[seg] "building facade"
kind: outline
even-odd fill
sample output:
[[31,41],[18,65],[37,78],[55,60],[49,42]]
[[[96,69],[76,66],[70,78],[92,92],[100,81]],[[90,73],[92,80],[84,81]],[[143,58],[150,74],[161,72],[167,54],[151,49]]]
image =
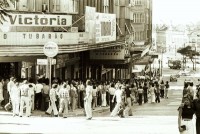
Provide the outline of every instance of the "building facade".
[[[38,75],[44,75],[49,78],[49,69],[45,60],[40,60],[48,58],[44,55],[43,48],[44,44],[50,41],[57,43],[59,50],[58,54],[54,58],[56,62],[52,65],[52,77],[58,77],[62,79],[83,79],[90,78],[102,80],[125,78],[130,78],[130,57],[131,59],[130,51],[136,42],[145,42],[140,46],[143,47],[151,42],[152,9],[151,8],[151,0],[88,0],[22,0],[13,2],[9,0],[7,0],[6,7],[10,16],[5,16],[6,20],[1,27],[0,38],[1,38],[0,45],[0,65],[1,69],[6,68],[7,71],[1,72],[0,76],[7,77],[13,75],[17,77],[30,78],[34,78]],[[8,27],[9,31],[5,32],[4,29]]]

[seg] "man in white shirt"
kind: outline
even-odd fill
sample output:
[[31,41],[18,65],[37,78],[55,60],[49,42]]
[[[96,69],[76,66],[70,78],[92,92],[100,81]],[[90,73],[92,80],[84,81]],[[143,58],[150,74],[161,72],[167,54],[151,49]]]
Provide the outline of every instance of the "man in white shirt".
[[14,81],[17,80],[13,77],[11,77],[10,80],[7,85],[7,90],[10,96],[9,100],[9,103],[6,104],[4,108],[5,108],[6,112],[7,111],[10,109],[11,105],[11,103],[10,103],[12,100],[11,95],[10,95],[11,89],[14,85]]
[[116,100],[115,98],[113,102],[112,101],[112,100],[116,90],[114,84],[115,83],[112,83],[110,88],[109,89],[110,105],[110,112],[112,112],[115,106]]
[[13,112],[13,116],[15,116],[19,114],[20,99],[20,93],[19,84],[20,83],[16,82],[15,83],[12,87],[10,91],[10,97],[12,98],[11,102],[12,101]]
[[59,116],[62,112],[63,114],[63,118],[67,118],[68,110],[68,105],[70,102],[69,93],[69,89],[68,91],[67,86],[65,82],[62,87],[60,89],[58,93],[59,99],[60,97],[60,101]]
[[19,116],[22,117],[23,115],[24,104],[25,102],[26,112],[26,116],[29,117],[31,113],[30,108],[30,100],[29,95],[30,97],[29,92],[30,94],[29,89],[29,85],[27,84],[27,80],[24,80],[21,86],[19,87],[21,92],[21,96],[20,107],[20,111]]
[[111,114],[112,117],[117,115],[118,112],[120,108],[122,101],[122,93],[121,86],[118,86],[113,97],[112,102],[114,102],[114,98],[116,97],[116,101],[117,103]]
[[10,80],[7,85],[7,89],[10,94],[11,87],[12,88],[14,85],[15,78],[13,77],[11,77]]

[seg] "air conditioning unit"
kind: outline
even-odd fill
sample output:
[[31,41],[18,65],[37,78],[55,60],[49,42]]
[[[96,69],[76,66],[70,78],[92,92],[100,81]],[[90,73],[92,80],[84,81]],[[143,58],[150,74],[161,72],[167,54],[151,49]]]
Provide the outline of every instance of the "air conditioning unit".
[[42,4],[42,12],[46,12],[48,9],[47,4]]

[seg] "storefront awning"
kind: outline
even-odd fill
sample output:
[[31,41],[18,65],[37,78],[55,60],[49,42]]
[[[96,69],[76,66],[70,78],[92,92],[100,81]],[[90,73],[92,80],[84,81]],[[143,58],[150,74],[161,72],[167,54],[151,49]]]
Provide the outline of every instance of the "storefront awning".
[[134,61],[134,65],[145,65],[149,64],[150,60],[151,60],[151,56],[144,56],[146,57],[142,57],[139,59]]
[[132,54],[137,53],[141,53],[141,57],[142,57],[147,53],[149,52],[150,46],[151,45],[146,45],[144,46],[134,46],[130,48],[130,53]]
[[142,57],[149,52],[150,46],[151,45],[147,45],[144,51],[141,53],[141,57]]
[[147,65],[134,65],[132,68],[132,73],[140,72],[145,69],[145,66]]

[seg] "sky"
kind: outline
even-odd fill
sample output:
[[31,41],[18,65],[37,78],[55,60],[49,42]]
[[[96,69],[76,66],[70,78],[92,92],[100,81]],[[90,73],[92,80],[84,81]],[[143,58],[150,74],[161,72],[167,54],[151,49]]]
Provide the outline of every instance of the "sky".
[[153,24],[167,23],[178,24],[190,24],[200,21],[200,0],[153,0]]

